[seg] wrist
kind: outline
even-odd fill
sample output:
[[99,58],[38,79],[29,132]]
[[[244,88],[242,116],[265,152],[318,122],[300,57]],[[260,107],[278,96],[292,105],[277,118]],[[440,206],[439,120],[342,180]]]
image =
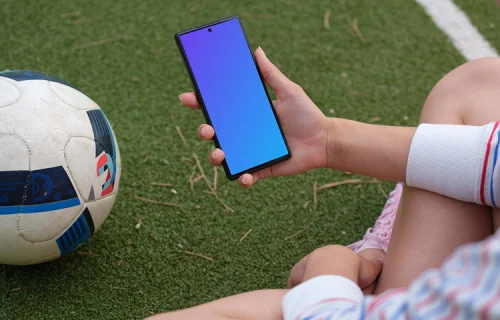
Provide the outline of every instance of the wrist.
[[346,126],[348,126],[350,121],[339,118],[328,118],[327,125],[327,131],[326,154],[326,167],[331,169],[338,170],[343,167],[342,164],[346,153],[345,144],[342,139],[343,133],[347,131]]
[[405,181],[409,150],[413,136],[415,133],[415,128],[409,127],[398,127],[368,124],[344,119],[334,118],[329,119],[327,139],[327,167],[335,170],[346,171],[383,180],[400,181]]

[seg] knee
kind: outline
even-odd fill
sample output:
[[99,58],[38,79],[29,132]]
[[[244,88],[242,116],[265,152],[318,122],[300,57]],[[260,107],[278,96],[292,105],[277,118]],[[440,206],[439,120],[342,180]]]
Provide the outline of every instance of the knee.
[[474,88],[474,87],[492,84],[499,88],[498,85],[500,85],[500,58],[494,57],[490,57],[476,60],[469,62],[457,68],[455,78],[453,82],[457,82],[463,86],[470,87]]
[[445,86],[459,87],[463,89],[477,86],[478,84],[491,83],[491,82],[500,83],[500,58],[493,57],[475,60],[468,62],[456,68],[443,78],[437,85]]
[[458,67],[449,73],[438,82],[432,90],[425,103],[421,116],[421,122],[438,123],[455,123],[460,124],[467,123],[466,117],[473,109],[476,113],[480,107],[477,101],[482,101],[477,97],[488,97],[497,96],[500,91],[500,58],[494,57],[475,60],[464,64]]

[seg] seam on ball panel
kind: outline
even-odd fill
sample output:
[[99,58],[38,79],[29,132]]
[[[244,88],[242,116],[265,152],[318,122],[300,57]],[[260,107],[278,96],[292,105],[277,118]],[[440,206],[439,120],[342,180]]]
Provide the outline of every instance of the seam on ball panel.
[[72,220],[64,230],[55,236],[49,239],[41,241],[36,241],[36,242],[26,239],[23,237],[24,240],[33,244],[41,244],[47,242],[53,241],[55,239],[59,238],[66,230],[70,228],[83,212],[86,208],[85,204],[84,206],[83,204],[82,206],[78,212]]
[[[69,174],[70,180],[72,181],[73,185],[76,190],[79,197],[79,198],[83,200],[83,198],[78,186],[69,167],[67,158],[66,154],[66,150],[69,143],[73,138],[77,138],[78,136],[76,137],[70,137],[66,143],[64,147],[64,152],[65,166]],[[84,137],[79,137],[82,138],[86,138]]]
[[22,95],[22,93],[20,89],[18,88],[16,84],[11,82],[11,81],[8,80],[6,81],[13,85],[18,92],[19,94],[16,100],[13,102],[9,104],[4,106],[0,106],[0,110],[2,108],[5,108],[15,104],[19,101]]
[[[22,211],[22,209],[25,202],[27,198],[27,192],[28,192],[27,188],[29,181],[31,178],[31,151],[28,144],[27,144],[25,140],[18,136],[14,134],[2,134],[1,136],[12,136],[16,138],[22,142],[25,146],[28,152],[28,169],[29,175],[28,173],[27,179],[24,186],[24,191],[20,207]],[[21,212],[16,213],[17,219],[16,224],[18,236],[19,235],[23,240],[27,240],[24,237],[23,233],[21,231],[20,224]]]
[[[83,111],[94,110],[95,108],[96,107],[88,108],[79,108],[74,106],[70,104],[58,94],[55,91],[52,87],[51,85],[51,81],[47,80],[48,84],[49,87],[53,94],[54,94],[63,102],[70,107],[74,109]],[[81,92],[81,94],[86,95]],[[90,99],[88,96],[86,97]],[[69,88],[71,88],[70,86]]]

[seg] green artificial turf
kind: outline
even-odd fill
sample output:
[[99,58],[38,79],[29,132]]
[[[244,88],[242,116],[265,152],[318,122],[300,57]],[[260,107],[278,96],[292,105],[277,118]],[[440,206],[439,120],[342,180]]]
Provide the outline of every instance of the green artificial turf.
[[500,43],[500,1],[496,0],[455,0],[455,2],[468,16],[474,26],[476,26],[480,33],[492,44],[493,44],[498,53],[500,49],[499,45]]
[[[202,114],[179,105],[178,94],[192,88],[173,40],[175,32],[231,15],[240,15],[253,48],[261,45],[268,55],[287,75],[301,84],[326,115],[396,125],[416,125],[424,99],[434,84],[446,73],[465,61],[415,2],[395,0],[225,1],[116,1],[104,0],[82,1],[44,0],[37,1],[3,0],[0,4],[0,69],[24,69],[45,71],[73,83],[100,105],[113,125],[121,148],[123,169],[118,200],[108,220],[97,234],[78,250],[94,252],[98,256],[85,256],[74,253],[53,262],[27,267],[0,266],[0,319],[139,319],[154,313],[188,307],[225,296],[256,289],[284,287],[291,267],[302,257],[317,247],[333,243],[346,244],[358,239],[377,217],[385,200],[375,185],[347,186],[319,192],[317,207],[312,206],[314,181],[320,184],[356,177],[324,169],[312,171],[298,176],[262,181],[247,191],[226,180],[219,170],[218,193],[236,213],[228,213],[214,197],[205,193],[207,186],[200,180],[191,193],[188,181],[193,163],[184,163],[183,158],[192,158],[193,152],[199,155],[206,174],[211,180],[213,172],[205,157],[212,144],[197,140],[196,129],[203,120]],[[183,209],[155,205],[135,200],[135,195],[186,205]],[[116,41],[74,51],[74,46],[109,38]],[[365,40],[361,42],[349,26],[349,19],[356,19]],[[173,182],[177,195],[164,188],[151,186],[151,182]],[[323,18],[326,9],[331,9],[330,29],[324,29]],[[185,250],[212,257],[213,261],[186,255]],[[176,131],[177,124],[189,143],[184,146]],[[388,193],[394,184],[384,182],[383,189]],[[80,12],[80,16],[64,17],[67,12]],[[290,239],[285,239],[308,226],[307,230]],[[141,229],[135,230],[137,219],[142,219]],[[251,228],[252,232],[240,243],[240,238]]]

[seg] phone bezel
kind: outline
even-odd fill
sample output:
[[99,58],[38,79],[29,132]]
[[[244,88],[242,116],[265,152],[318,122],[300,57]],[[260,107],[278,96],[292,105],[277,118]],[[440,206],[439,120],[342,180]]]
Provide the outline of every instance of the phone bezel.
[[[288,143],[284,134],[282,128],[279,118],[273,105],[263,77],[250,46],[249,42],[241,21],[238,16],[232,16],[180,32],[175,34],[175,40],[188,73],[203,114],[207,123],[212,127],[212,122],[209,115],[202,97],[197,83],[181,41],[180,37],[186,34],[204,29],[235,19],[237,20],[243,33],[255,66],[258,72],[259,76],[270,106],[277,122],[280,132],[287,149],[287,154],[283,156],[232,175],[225,160],[222,163],[226,175],[229,180],[235,180],[245,173],[254,173],[284,161],[290,159],[292,155]],[[221,148],[216,132],[214,138],[214,143],[217,148]]]

